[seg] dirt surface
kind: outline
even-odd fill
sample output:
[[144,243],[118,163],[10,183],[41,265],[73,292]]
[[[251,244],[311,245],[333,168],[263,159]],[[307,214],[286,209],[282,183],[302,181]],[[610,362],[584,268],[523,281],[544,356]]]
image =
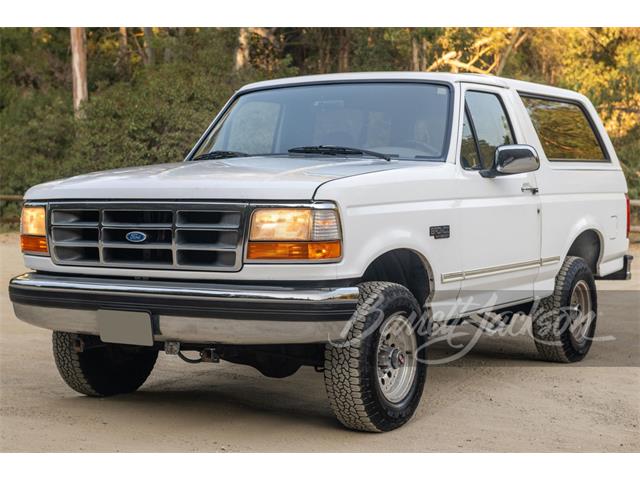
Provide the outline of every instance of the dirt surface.
[[271,452],[362,451],[640,451],[640,366],[638,362],[640,311],[640,249],[633,248],[637,260],[631,282],[599,282],[600,298],[599,335],[614,335],[617,340],[597,342],[584,362],[564,367],[538,361],[531,339],[483,337],[470,354],[452,366],[430,366],[424,397],[413,420],[401,429],[385,434],[364,434],[344,430],[334,418],[326,402],[322,376],[305,367],[292,377],[279,380],[265,378],[252,368],[225,363],[214,365],[190,365],[161,353],[155,369],[144,386],[135,394],[103,399],[84,398],[69,389],[59,377],[51,355],[51,332],[19,322],[14,315],[6,292],[9,278],[24,271],[16,234],[0,234],[1,285],[0,290],[0,451],[267,451]]

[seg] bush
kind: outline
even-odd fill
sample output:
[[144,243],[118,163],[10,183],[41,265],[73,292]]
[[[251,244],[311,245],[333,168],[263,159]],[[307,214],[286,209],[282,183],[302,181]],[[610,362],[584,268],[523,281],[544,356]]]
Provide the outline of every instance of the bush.
[[636,127],[625,136],[619,139],[614,140],[614,144],[618,158],[619,158],[626,177],[629,190],[629,197],[635,199],[640,199],[640,127]]
[[[129,60],[121,59],[116,28],[88,29],[89,65],[88,69],[89,97],[82,120],[75,120],[72,109],[68,28],[0,29],[0,146],[2,150],[0,189],[1,194],[23,194],[29,187],[50,180],[105,169],[181,161],[220,108],[236,88],[248,82],[298,74],[298,69],[289,65],[293,62],[304,71],[314,73],[320,59],[328,66],[336,64],[327,52],[336,50],[330,40],[343,29],[279,29],[274,46],[254,35],[251,52],[259,60],[238,73],[233,68],[238,29],[159,29],[154,33],[153,46],[158,53],[156,66],[144,66],[139,29],[129,28]],[[351,29],[350,34],[352,45],[350,65],[355,70],[402,69],[411,55],[411,36],[420,34],[427,44],[438,48],[448,29],[417,29],[412,33],[406,29]],[[640,198],[640,126],[623,137],[613,140],[624,169],[632,198]],[[0,220],[15,220],[19,212],[19,203],[0,203]],[[455,34],[451,39],[456,45],[471,44],[474,38],[470,29],[449,29]],[[317,43],[334,49],[326,51],[313,47]]]
[[[186,35],[182,40],[171,44],[172,54],[179,59],[151,67],[139,67],[128,81],[107,82],[96,86],[83,110],[84,118],[78,121],[74,117],[67,87],[47,90],[23,90],[7,88],[3,92],[2,98],[11,99],[0,111],[0,140],[3,154],[0,192],[4,194],[23,194],[29,187],[50,180],[106,169],[181,161],[235,89],[244,83],[294,73],[284,65],[268,74],[248,68],[240,74],[233,73],[232,60],[236,32],[223,30],[208,30],[195,35]],[[0,217],[13,222],[19,213],[19,204],[14,201],[0,204]],[[158,48],[162,47],[162,39],[158,39]]]
[[[64,171],[70,147],[73,143],[75,126],[69,99],[56,95],[45,97],[32,95],[0,112],[0,144],[2,148],[2,172],[0,176],[0,193],[22,195],[30,186],[59,177],[61,172]],[[19,214],[19,202],[1,202],[0,207],[0,218],[14,222]]]

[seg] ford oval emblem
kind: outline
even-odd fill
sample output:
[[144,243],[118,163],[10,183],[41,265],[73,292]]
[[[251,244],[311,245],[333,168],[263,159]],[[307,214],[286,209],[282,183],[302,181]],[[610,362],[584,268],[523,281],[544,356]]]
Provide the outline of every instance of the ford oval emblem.
[[126,239],[130,242],[135,243],[139,243],[143,242],[147,239],[147,235],[143,232],[139,231],[131,231],[126,234]]

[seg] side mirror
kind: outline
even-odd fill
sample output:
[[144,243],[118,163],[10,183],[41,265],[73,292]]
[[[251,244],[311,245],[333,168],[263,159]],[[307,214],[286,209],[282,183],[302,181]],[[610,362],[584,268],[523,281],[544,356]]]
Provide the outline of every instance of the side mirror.
[[507,175],[530,172],[538,170],[540,166],[539,158],[534,148],[528,145],[505,145],[497,147],[492,168],[481,170],[480,175],[486,178],[493,178],[497,176]]

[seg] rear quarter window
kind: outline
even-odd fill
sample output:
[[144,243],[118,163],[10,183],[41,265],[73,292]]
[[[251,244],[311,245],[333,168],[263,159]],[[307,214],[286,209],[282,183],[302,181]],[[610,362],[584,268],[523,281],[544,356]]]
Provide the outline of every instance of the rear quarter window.
[[609,160],[601,145],[600,141],[585,111],[578,104],[557,99],[534,97],[521,94],[522,100],[528,112],[546,155],[550,161],[605,162]]

